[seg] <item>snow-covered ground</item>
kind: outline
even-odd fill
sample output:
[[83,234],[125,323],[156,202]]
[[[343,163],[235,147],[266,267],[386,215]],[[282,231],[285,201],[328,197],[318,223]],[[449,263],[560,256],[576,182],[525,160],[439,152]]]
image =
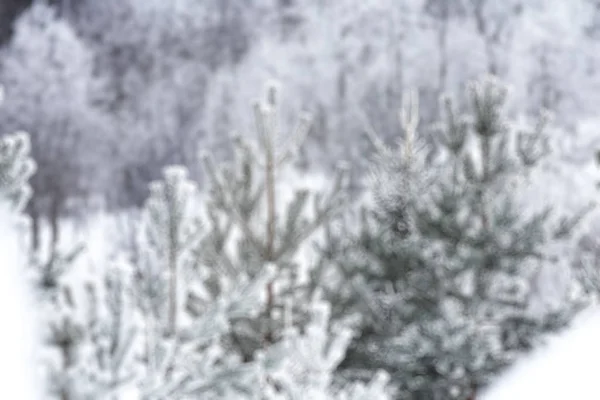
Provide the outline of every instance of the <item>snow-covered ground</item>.
[[596,307],[585,312],[575,321],[571,327],[551,340],[546,347],[538,349],[511,368],[482,396],[480,400],[563,400],[567,399],[586,400],[597,400],[600,396],[598,387],[598,368],[600,357],[600,308]]
[[25,278],[22,273],[24,264],[21,254],[18,233],[14,228],[15,219],[7,209],[6,205],[0,202],[0,319],[2,326],[0,330],[0,398],[5,399],[32,400],[40,398],[36,394],[40,385],[36,384],[35,357],[35,350],[36,342],[34,334],[35,330],[34,324],[35,318],[31,299],[26,294]]

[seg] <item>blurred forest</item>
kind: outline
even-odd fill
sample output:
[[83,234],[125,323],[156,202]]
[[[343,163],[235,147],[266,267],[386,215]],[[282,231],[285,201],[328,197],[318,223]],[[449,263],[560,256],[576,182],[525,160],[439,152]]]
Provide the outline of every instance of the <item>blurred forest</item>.
[[[358,192],[367,154],[372,150],[363,133],[373,130],[390,142],[396,138],[398,109],[405,89],[418,89],[421,107],[421,127],[425,136],[431,133],[427,128],[439,111],[439,96],[446,92],[463,93],[458,88],[483,73],[492,73],[512,85],[511,114],[528,118],[542,107],[552,111],[565,136],[574,137],[585,127],[593,126],[600,89],[600,2],[588,0],[512,0],[500,2],[488,0],[372,0],[368,1],[278,0],[104,0],[75,0],[35,1],[3,0],[0,5],[1,32],[0,80],[10,101],[0,109],[0,131],[25,130],[32,135],[33,154],[40,168],[33,180],[35,196],[27,210],[36,227],[44,216],[54,221],[93,206],[111,210],[140,206],[147,195],[147,183],[158,178],[165,165],[180,164],[189,168],[193,180],[203,183],[198,161],[199,151],[208,150],[219,160],[231,158],[230,132],[249,133],[253,126],[246,109],[270,78],[282,82],[284,97],[283,123],[288,122],[302,110],[308,111],[315,121],[297,167],[328,170],[342,158],[350,162],[353,187]],[[589,159],[590,153],[576,152],[570,155],[575,162]],[[599,135],[587,135],[593,141],[600,142]]]

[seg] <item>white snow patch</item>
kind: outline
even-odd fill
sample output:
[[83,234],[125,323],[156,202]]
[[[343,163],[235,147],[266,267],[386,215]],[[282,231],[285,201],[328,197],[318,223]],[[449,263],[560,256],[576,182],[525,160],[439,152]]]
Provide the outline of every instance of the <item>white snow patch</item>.
[[0,318],[2,318],[2,328],[0,332],[0,398],[5,399],[33,400],[38,398],[39,385],[36,379],[35,361],[36,349],[35,329],[34,324],[35,319],[32,298],[27,297],[24,273],[25,263],[22,255],[16,218],[12,215],[5,204],[0,202]]
[[600,398],[600,390],[598,386],[598,362],[600,355],[600,307],[587,310],[579,316],[569,329],[553,338],[548,345],[535,351],[506,372],[488,391],[481,396],[481,400],[529,400],[533,399],[556,400],[572,399],[583,400],[595,400]]

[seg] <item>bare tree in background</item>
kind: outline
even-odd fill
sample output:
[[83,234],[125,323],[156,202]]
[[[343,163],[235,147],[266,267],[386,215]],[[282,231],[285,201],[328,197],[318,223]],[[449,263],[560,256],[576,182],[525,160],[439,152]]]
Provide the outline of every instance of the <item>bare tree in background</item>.
[[31,5],[31,0],[3,0],[0,4],[0,45],[8,41],[12,33],[12,26],[15,18],[24,10]]
[[[466,17],[466,10],[461,0],[427,0],[424,5],[423,12],[432,18],[435,24],[436,40],[439,53],[438,78],[437,87],[435,91],[438,99],[446,92],[449,75],[449,65],[451,61],[451,55],[449,52],[448,47],[452,22],[457,19]],[[436,109],[436,113],[440,110]],[[438,105],[437,100],[435,105]]]
[[502,75],[502,65],[500,65],[500,54],[502,47],[507,46],[512,39],[512,26],[514,26],[515,20],[522,12],[524,6],[522,0],[513,0],[501,2],[486,0],[467,0],[470,7],[470,12],[475,23],[476,31],[483,41],[487,59],[487,73],[494,75]]
[[104,176],[110,174],[110,165],[105,165],[103,157],[103,145],[109,141],[104,118],[93,106],[91,95],[94,89],[92,55],[65,22],[57,19],[54,10],[45,5],[38,3],[20,17],[16,25],[15,36],[3,53],[1,78],[11,99],[0,111],[3,121],[11,130],[22,129],[31,133],[32,155],[40,167],[31,182],[35,193],[28,206],[28,212],[32,218],[33,247],[38,248],[40,244],[40,219],[47,216],[50,220],[52,245],[56,244],[60,238],[59,219],[66,210],[67,202],[70,198],[83,197],[104,189],[101,185]]
[[205,114],[207,85],[211,76],[222,67],[236,64],[248,50],[252,36],[252,2],[178,0],[171,2],[149,2],[145,0],[118,1],[108,0],[101,2],[86,0],[73,21],[81,35],[90,42],[95,53],[98,69],[107,82],[103,103],[115,122],[115,128],[121,140],[114,150],[120,171],[116,178],[117,182],[108,202],[117,207],[141,205],[147,194],[147,183],[160,177],[163,166],[173,164],[185,165],[194,179],[200,179],[197,152],[207,135],[203,128]]

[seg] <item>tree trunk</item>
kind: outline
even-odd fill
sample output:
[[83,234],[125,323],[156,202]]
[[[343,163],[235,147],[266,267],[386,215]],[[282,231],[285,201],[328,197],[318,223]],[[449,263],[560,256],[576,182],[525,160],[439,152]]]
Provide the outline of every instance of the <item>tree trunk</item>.
[[40,247],[40,216],[37,208],[33,199],[31,199],[28,208],[28,212],[31,219],[30,231],[31,237],[31,247],[33,252],[37,252]]
[[[274,168],[275,168],[273,136],[275,132],[269,132],[266,139],[268,142],[266,152],[265,188],[267,197],[267,227],[266,225],[267,236],[266,247],[264,256],[265,262],[274,262],[274,251],[276,222]],[[269,282],[267,286],[267,313],[271,319],[274,304],[274,293],[273,282]],[[266,343],[273,343],[273,337],[272,326],[270,326],[265,337]]]
[[174,248],[172,248],[169,254],[169,269],[170,273],[169,282],[169,307],[168,336],[173,337],[175,336],[177,329],[178,296],[179,295],[178,290],[178,280],[177,257],[176,252]]
[[51,227],[51,238],[50,247],[51,251],[55,249],[60,239],[60,212],[62,200],[62,196],[56,194],[51,200],[50,211],[49,216],[49,220]]

